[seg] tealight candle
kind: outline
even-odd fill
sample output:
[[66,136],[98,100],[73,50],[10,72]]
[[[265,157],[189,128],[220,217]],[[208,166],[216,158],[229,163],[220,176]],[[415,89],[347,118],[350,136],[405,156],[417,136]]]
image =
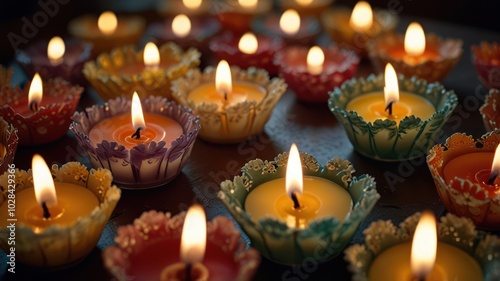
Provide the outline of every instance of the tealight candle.
[[369,280],[374,281],[409,280],[457,280],[478,281],[483,280],[483,272],[477,261],[468,254],[458,248],[443,242],[437,242],[436,224],[434,214],[424,212],[421,217],[416,228],[412,243],[401,243],[387,249],[377,256],[374,259],[369,270]]
[[343,188],[333,182],[320,178],[307,176],[303,178],[302,166],[298,149],[296,145],[292,144],[289,155],[286,173],[286,178],[275,179],[264,183],[258,186],[248,194],[245,200],[244,207],[245,211],[250,214],[256,222],[263,218],[270,217],[278,218],[286,223],[289,227],[306,228],[310,221],[327,217],[334,217],[343,222],[347,214],[351,211],[353,204],[349,193]]
[[260,0],[224,0],[224,7],[215,11],[217,13],[217,17],[223,29],[235,35],[240,35],[250,30],[251,22],[255,16],[266,14],[272,9],[273,5],[272,1]]
[[135,75],[141,74],[144,70],[161,72],[166,68],[167,68],[175,62],[167,59],[161,60],[159,51],[157,46],[152,42],[147,42],[143,50],[143,62],[137,61],[134,63],[128,63],[116,68],[115,71],[118,74],[130,76]]
[[322,11],[333,3],[333,0],[280,0],[279,3],[284,10],[289,9],[294,9],[298,11],[302,15],[308,15],[318,17]]
[[411,22],[406,31],[404,39],[404,49],[397,48],[388,51],[392,58],[402,60],[406,63],[410,65],[414,65],[418,64],[423,63],[428,60],[435,60],[439,58],[439,54],[436,48],[438,46],[426,45],[425,34],[423,29],[421,25],[416,22]]
[[213,4],[212,0],[161,0],[159,2],[158,9],[159,13],[166,17],[172,17],[179,14],[184,14],[192,18],[197,17],[202,17],[207,15],[209,11]]
[[347,104],[346,111],[356,111],[366,122],[373,122],[379,119],[383,120],[388,119],[393,120],[399,123],[404,117],[413,115],[423,120],[427,119],[433,115],[435,111],[434,106],[428,100],[421,96],[406,92],[399,92],[398,81],[396,73],[391,64],[386,64],[385,77],[384,100],[382,98],[382,93],[368,93],[353,99]]

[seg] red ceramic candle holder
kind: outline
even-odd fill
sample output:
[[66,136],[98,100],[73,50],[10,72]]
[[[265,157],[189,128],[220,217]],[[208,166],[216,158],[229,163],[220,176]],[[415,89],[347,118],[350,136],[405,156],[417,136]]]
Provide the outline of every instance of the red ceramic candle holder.
[[427,56],[426,53],[434,54],[427,59],[419,59],[415,60],[411,57],[407,56],[404,50],[404,35],[400,34],[388,34],[375,40],[368,45],[368,54],[377,71],[382,72],[387,63],[391,63],[398,74],[402,74],[407,77],[417,76],[430,82],[442,81],[457,63],[462,54],[462,40],[456,39],[443,39],[432,33],[426,36],[426,48],[423,56]]
[[326,102],[329,97],[328,92],[339,86],[345,81],[352,78],[357,69],[360,59],[355,52],[348,50],[342,50],[335,47],[322,48],[325,55],[325,60],[323,64],[323,71],[319,74],[311,74],[307,68],[307,56],[309,49],[305,47],[288,47],[275,55],[274,60],[274,64],[278,66],[280,74],[295,93],[298,99],[308,102]]
[[[162,269],[174,263],[180,262],[179,256],[181,235],[186,213],[183,212],[175,216],[154,211],[150,211],[142,214],[140,218],[136,219],[132,225],[121,226],[118,230],[115,239],[117,245],[106,248],[103,252],[103,259],[104,265],[111,275],[120,281],[130,280],[131,275],[138,280],[159,280]],[[260,263],[260,254],[252,248],[246,249],[245,243],[240,240],[240,234],[235,228],[232,220],[223,216],[217,216],[211,221],[207,222],[207,245],[203,263],[209,270],[209,280],[232,280],[247,281],[251,280]]]
[[193,8],[188,7],[184,5],[183,0],[159,0],[158,3],[157,10],[159,14],[165,17],[171,17],[175,16],[179,14],[184,14],[190,17],[190,18],[207,16],[212,6],[217,5],[211,0],[204,0],[200,1],[200,6]]
[[500,44],[497,42],[487,43],[489,42],[483,42],[479,45],[472,45],[471,49],[472,53],[472,61],[479,76],[479,80],[488,88],[495,88],[500,89]]
[[[500,142],[500,131],[496,130],[484,135],[478,140],[474,140],[472,136],[461,133],[456,133],[449,137],[443,145],[437,144],[428,152],[427,163],[437,188],[441,200],[448,211],[459,216],[469,217],[479,227],[491,230],[500,230],[500,188],[497,180],[491,185],[486,183],[488,180],[495,150]],[[468,165],[471,170],[466,171]]]
[[262,0],[258,1],[255,7],[248,7],[250,8],[242,7],[238,2],[238,0],[226,0],[214,9],[214,13],[215,13],[221,25],[223,30],[231,32],[235,34],[240,35],[250,30],[252,21],[256,16],[263,15],[269,13],[272,8],[272,1],[268,1]]
[[16,60],[23,68],[29,77],[32,77],[37,71],[43,79],[47,80],[50,78],[60,77],[74,84],[85,85],[87,82],[82,73],[84,63],[90,59],[92,51],[92,44],[78,40],[72,39],[74,40],[65,40],[65,47],[66,49],[61,61],[57,63],[52,63],[48,57],[47,54],[48,41],[41,41],[24,50],[19,51],[16,55]]
[[43,82],[43,97],[38,111],[34,112],[30,111],[28,103],[28,93],[31,82],[26,83],[24,89],[21,89],[17,86],[13,87],[7,86],[3,87],[0,91],[0,102],[3,106],[0,109],[0,115],[9,123],[18,129],[19,145],[35,145],[48,143],[57,140],[66,134],[73,114],[84,89],[79,86],[72,85],[68,82],[59,78]]
[[13,126],[5,121],[1,116],[0,119],[0,174],[2,174],[9,169],[9,165],[13,163],[13,162],[19,139],[17,135],[17,129]]
[[480,111],[483,121],[485,127],[487,131],[492,131],[500,128],[500,90],[496,89],[491,89],[486,97],[483,105],[481,106]]
[[279,0],[279,4],[282,10],[293,9],[297,11],[301,15],[306,15],[310,16],[319,17],[324,10],[333,4],[334,0],[313,0],[309,1],[285,0]]
[[282,31],[279,24],[281,15],[279,14],[270,14],[263,17],[256,18],[252,23],[252,29],[256,32],[254,33],[263,34],[269,37],[273,38],[277,37],[282,38],[287,45],[293,44],[300,45],[312,45],[319,34],[321,30],[319,23],[316,19],[308,16],[301,16],[301,22],[300,27],[297,33],[292,35],[286,33]]
[[256,36],[258,44],[257,50],[252,54],[243,53],[238,47],[240,37],[230,33],[225,34],[215,38],[211,41],[209,46],[211,51],[216,55],[219,60],[225,59],[231,65],[236,65],[244,69],[246,69],[252,66],[264,69],[269,72],[270,75],[276,75],[278,72],[278,68],[273,62],[273,56],[284,47],[284,42],[279,38],[271,38],[258,35]]

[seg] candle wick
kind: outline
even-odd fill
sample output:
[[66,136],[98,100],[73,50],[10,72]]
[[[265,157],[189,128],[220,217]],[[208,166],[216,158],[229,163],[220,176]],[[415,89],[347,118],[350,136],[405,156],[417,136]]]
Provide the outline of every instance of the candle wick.
[[297,210],[298,209],[300,209],[300,204],[297,197],[296,192],[292,192],[291,197],[294,204],[293,208]]
[[493,185],[498,175],[498,173],[496,172],[492,172],[490,175],[490,177],[487,182],[488,185]]
[[139,127],[131,137],[136,139],[140,139],[141,138],[140,131],[144,128],[140,127]]
[[192,269],[192,265],[191,263],[187,263],[185,269],[185,281],[190,281],[192,280],[191,275]]
[[391,103],[390,101],[384,110],[385,111],[387,111],[388,109],[389,116],[392,116],[392,111],[393,101],[391,101]]
[[38,110],[38,102],[36,101],[32,101],[31,103],[30,101],[29,107],[32,112],[37,112]]
[[226,91],[223,92],[224,100],[227,101],[228,100],[227,93]]
[[43,215],[44,218],[47,219],[51,217],[49,216],[51,216],[48,208],[46,204],[46,202],[42,202]]

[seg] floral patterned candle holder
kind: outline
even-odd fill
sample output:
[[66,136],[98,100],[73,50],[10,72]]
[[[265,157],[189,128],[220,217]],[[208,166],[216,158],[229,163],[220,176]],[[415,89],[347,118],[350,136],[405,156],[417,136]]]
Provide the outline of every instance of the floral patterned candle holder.
[[189,107],[193,110],[195,114],[199,115],[201,124],[200,137],[208,141],[216,143],[237,143],[256,135],[263,130],[266,123],[269,119],[274,108],[286,89],[286,84],[282,79],[278,78],[269,79],[268,73],[266,71],[252,67],[246,70],[242,70],[233,66],[231,72],[233,83],[239,83],[256,86],[261,88],[265,91],[263,99],[259,102],[252,100],[247,100],[219,109],[216,103],[202,103],[197,105],[190,97],[190,93],[198,87],[208,84],[214,84],[216,71],[215,67],[208,67],[202,72],[197,69],[189,70],[185,77],[175,80],[172,86],[173,97],[181,104]]
[[293,1],[287,0],[279,0],[279,4],[282,10],[293,9],[298,11],[302,15],[306,15],[310,16],[319,17],[322,12],[327,8],[333,4],[334,0],[291,0]]
[[72,85],[60,78],[56,78],[43,83],[43,97],[38,109],[35,113],[29,109],[28,93],[31,82],[26,83],[24,89],[21,89],[17,86],[13,87],[7,86],[3,87],[0,91],[0,104],[4,104],[0,109],[0,115],[9,123],[18,129],[19,145],[35,145],[48,143],[56,140],[64,136],[68,130],[68,127],[71,121],[71,116],[74,112],[83,91],[82,87]]
[[190,156],[194,143],[200,129],[199,120],[189,109],[171,102],[162,97],[148,96],[142,103],[142,110],[149,113],[168,117],[179,123],[182,128],[183,133],[171,143],[153,141],[136,145],[129,149],[119,144],[115,141],[110,141],[103,139],[98,143],[92,143],[90,133],[92,128],[106,119],[117,116],[131,113],[131,100],[119,97],[109,101],[103,105],[87,108],[85,112],[75,113],[70,129],[75,135],[79,144],[87,153],[93,166],[109,169],[113,174],[115,183],[124,188],[133,189],[140,189],[156,187],[166,184],[178,175]]
[[[55,177],[55,182],[67,183],[79,186],[89,190],[96,197],[99,204],[88,215],[77,218],[75,222],[69,225],[61,225],[55,224],[40,230],[29,225],[17,222],[15,230],[16,238],[15,259],[28,266],[42,267],[46,270],[55,270],[69,267],[78,263],[93,250],[100,238],[103,230],[111,215],[121,195],[121,191],[115,186],[111,186],[112,176],[108,170],[102,169],[88,171],[86,167],[77,162],[70,162],[59,167],[56,165],[52,165],[52,173]],[[16,169],[14,175],[16,187],[14,191],[18,194],[27,188],[33,188],[32,170],[26,171]],[[9,173],[4,173],[0,178],[0,188],[2,192],[0,199],[0,206],[7,203],[9,191],[8,182],[11,178]],[[0,246],[4,252],[10,253],[10,247],[9,238],[12,230],[2,225],[0,229]],[[18,202],[19,206],[24,202]]]
[[225,0],[219,8],[213,9],[224,31],[228,31],[236,35],[241,35],[251,29],[251,23],[253,19],[257,16],[266,14],[270,12],[272,8],[272,1],[263,1],[261,0],[256,2],[255,6],[245,7],[239,4],[239,0]]
[[[140,218],[136,219],[132,225],[121,226],[115,239],[117,245],[106,248],[103,252],[103,259],[104,265],[111,275],[120,281],[130,280],[128,276],[132,276],[141,280],[159,280],[161,271],[172,262],[178,262],[178,255],[172,253],[179,253],[181,235],[186,213],[183,212],[175,216],[154,211],[150,211],[142,214]],[[260,255],[253,248],[245,249],[245,244],[240,241],[240,234],[234,227],[233,221],[223,216],[218,216],[207,223],[207,247],[205,257],[206,265],[209,271],[212,266],[220,266],[215,270],[222,271],[227,270],[217,263],[232,264],[234,276],[226,275],[226,280],[236,280],[247,281],[251,280],[260,263]],[[154,258],[155,262],[144,262]],[[132,239],[136,243],[129,243]]]
[[443,145],[437,143],[429,152],[427,162],[441,200],[448,211],[457,215],[470,218],[480,228],[500,230],[500,199],[496,182],[492,184],[487,184],[495,150],[500,141],[500,131],[493,131],[484,135],[477,141],[465,134],[456,133],[449,137]]
[[298,99],[308,102],[327,102],[329,95],[327,93],[347,80],[352,78],[357,69],[360,58],[353,52],[345,49],[341,50],[335,47],[323,48],[323,52],[325,56],[325,60],[322,65],[322,70],[317,74],[311,73],[308,69],[307,58],[309,49],[304,47],[288,47],[274,56],[274,64],[279,67],[279,72],[296,95]]
[[285,33],[280,26],[280,21],[281,15],[277,14],[269,14],[265,16],[256,18],[252,21],[252,29],[255,33],[264,35],[273,38],[278,37],[283,39],[286,45],[312,45],[314,41],[321,31],[320,23],[314,18],[307,16],[300,16],[300,25],[298,31],[292,34]]
[[[289,265],[300,264],[306,259],[315,256],[321,256],[323,261],[330,260],[339,254],[350,241],[360,224],[364,220],[380,197],[376,190],[375,179],[368,175],[353,177],[354,168],[348,161],[337,158],[333,158],[322,167],[315,158],[305,153],[300,153],[302,168],[304,176],[317,177],[335,183],[348,192],[352,200],[354,206],[343,221],[333,217],[326,217],[312,221],[304,228],[290,227],[285,221],[270,217],[255,221],[245,208],[245,202],[248,196],[256,187],[270,181],[283,177],[287,168],[288,152],[279,155],[272,161],[256,159],[249,162],[242,168],[242,175],[235,177],[233,181],[227,180],[221,183],[221,190],[218,195],[231,214],[249,237],[253,247],[257,248],[263,256],[275,262]],[[285,194],[284,185],[282,194]]]
[[9,165],[13,163],[14,157],[18,144],[19,139],[17,135],[17,130],[12,125],[8,123],[0,116],[0,174],[2,174],[8,169]]
[[[497,268],[500,261],[499,251],[500,249],[500,240],[497,236],[491,235],[475,229],[475,227],[469,219],[456,216],[452,214],[448,214],[442,217],[438,229],[438,241],[451,247],[458,249],[466,255],[477,262],[481,268],[484,276],[482,280],[492,281],[500,279],[500,273]],[[395,246],[410,242],[420,217],[420,213],[416,213],[408,218],[396,228],[391,221],[378,221],[374,222],[363,232],[365,236],[365,243],[352,245],[345,250],[345,259],[348,263],[348,269],[353,273],[353,280],[365,281],[369,281],[369,272],[374,260],[383,252]]]
[[500,108],[500,90],[496,89],[491,89],[486,97],[483,105],[481,106],[480,111],[483,121],[485,127],[487,131],[492,131],[496,129],[500,128],[500,114],[497,112]]
[[52,63],[47,54],[48,41],[41,41],[31,46],[25,50],[22,50],[16,53],[16,60],[23,68],[29,77],[31,77],[38,72],[45,81],[46,79],[60,77],[74,84],[85,85],[87,82],[82,73],[84,63],[90,59],[92,48],[92,44],[74,39],[65,41],[65,52],[60,62]]
[[143,60],[143,51],[136,51],[134,47],[130,45],[115,49],[108,54],[101,54],[96,61],[87,62],[84,66],[83,73],[92,86],[104,100],[111,99],[120,96],[129,95],[135,91],[140,93],[146,92],[150,95],[164,96],[171,99],[170,85],[172,81],[184,75],[188,69],[195,68],[199,65],[201,55],[196,49],[192,48],[185,51],[173,42],[170,42],[159,46],[160,60],[160,68],[145,68]]
[[391,63],[397,72],[409,77],[414,75],[431,82],[444,80],[445,76],[449,73],[459,60],[462,54],[462,40],[456,39],[443,39],[434,34],[428,34],[425,38],[425,49],[424,58],[426,53],[435,53],[435,56],[430,56],[426,59],[415,60],[411,59],[405,55],[404,46],[404,36],[400,34],[388,34],[378,38],[368,45],[368,53],[370,58],[376,69],[382,70],[387,63]]
[[472,53],[472,62],[476,70],[479,75],[479,79],[486,87],[491,88],[495,88],[500,89],[500,44],[497,42],[487,43],[489,42],[483,42],[479,45],[472,45],[471,49]]
[[330,93],[328,104],[331,111],[344,126],[347,134],[356,151],[367,157],[383,161],[399,161],[416,158],[426,154],[429,148],[433,145],[435,137],[452,113],[458,101],[457,97],[453,91],[448,91],[440,83],[429,83],[425,80],[414,77],[406,78],[400,75],[398,79],[400,93],[407,92],[421,97],[429,102],[434,107],[435,111],[429,118],[424,120],[414,115],[405,116],[399,123],[390,119],[378,119],[373,122],[367,122],[355,111],[346,109],[349,103],[354,99],[366,94],[379,92],[383,101],[384,86],[384,75],[371,75],[367,78],[351,79]]

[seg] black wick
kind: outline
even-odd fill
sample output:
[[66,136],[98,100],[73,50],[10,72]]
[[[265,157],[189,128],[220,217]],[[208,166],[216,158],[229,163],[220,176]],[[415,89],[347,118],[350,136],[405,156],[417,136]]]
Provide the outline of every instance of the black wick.
[[136,139],[140,139],[141,135],[140,137],[140,131],[144,128],[140,127],[139,127],[134,134],[133,133],[131,137]]
[[227,99],[227,93],[228,92],[224,91],[223,96],[224,96],[224,100],[227,101],[228,97]]
[[498,173],[496,172],[494,172],[490,174],[490,177],[488,181],[487,182],[488,185],[493,185],[498,175]]
[[392,115],[392,108],[393,102],[391,102],[393,101],[389,102],[387,106],[385,107],[384,111],[388,111],[387,110],[389,111],[389,115]]
[[37,112],[38,110],[38,102],[34,101],[32,101],[31,103],[30,101],[29,107],[32,112]]
[[191,281],[192,279],[191,277],[192,265],[191,263],[187,263],[185,269],[185,281]]
[[291,197],[292,200],[294,204],[293,208],[296,209],[300,209],[300,205],[297,197],[296,192],[292,192]]
[[49,216],[51,216],[48,208],[46,204],[46,202],[42,202],[43,215],[44,218],[47,219],[51,217]]

